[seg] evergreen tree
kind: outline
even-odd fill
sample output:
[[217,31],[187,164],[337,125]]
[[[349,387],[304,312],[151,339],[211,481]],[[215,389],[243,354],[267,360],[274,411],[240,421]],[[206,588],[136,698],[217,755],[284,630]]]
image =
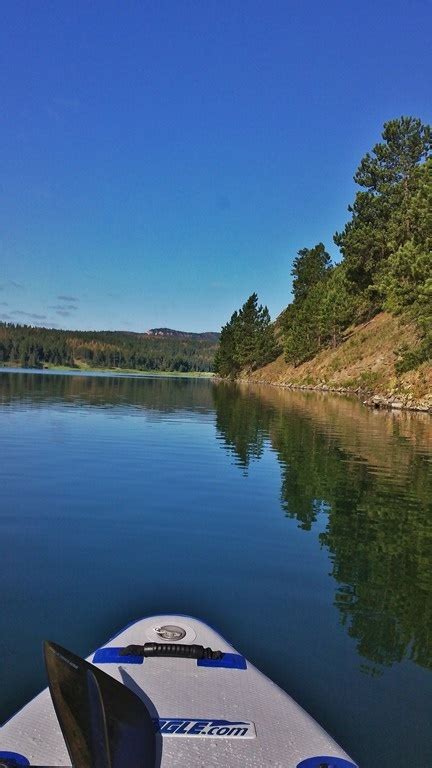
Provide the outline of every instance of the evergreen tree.
[[410,229],[410,237],[398,247],[397,239],[386,265],[386,269],[380,277],[379,287],[384,300],[384,308],[396,314],[408,310],[413,318],[432,326],[432,158],[417,169],[411,181],[412,193],[406,205],[404,213]]
[[423,124],[418,118],[402,117],[385,123],[382,135],[383,142],[376,144],[371,153],[367,153],[361,161],[354,178],[355,182],[364,189],[357,193],[353,206],[348,209],[353,215],[341,233],[336,233],[334,239],[344,255],[348,278],[352,281],[354,291],[368,290],[372,301],[379,306],[378,293],[376,289],[376,276],[381,274],[387,260],[396,248],[402,245],[412,234],[410,202],[417,169],[432,153],[432,136],[431,127]]
[[343,265],[339,265],[333,270],[330,278],[322,288],[319,307],[320,313],[321,341],[329,341],[332,347],[336,347],[339,343],[342,337],[342,332],[350,324],[358,309],[359,305],[358,297],[352,294],[346,276],[346,271]]
[[285,359],[296,366],[302,362],[313,357],[319,349],[322,334],[320,304],[322,295],[322,285],[318,283],[312,286],[305,298],[296,305],[295,301],[292,306],[293,309],[289,323],[286,328],[285,339]]
[[222,376],[229,376],[234,377],[242,370],[253,370],[273,360],[280,352],[267,307],[258,304],[258,295],[254,292],[247,300],[238,312],[233,313],[230,321],[222,328],[219,348],[216,354],[215,363],[215,370]]
[[305,248],[300,250],[294,262],[292,271],[294,299],[291,312],[284,317],[285,338],[284,343],[286,361],[297,365],[313,356],[320,349],[325,331],[321,309],[323,289],[328,280],[331,273],[330,257],[323,244],[319,243],[311,249]]
[[276,338],[274,326],[271,322],[270,314],[267,307],[260,306],[258,310],[257,321],[258,330],[257,333],[257,367],[262,366],[274,360],[282,351],[282,350]]
[[330,257],[322,243],[319,243],[311,249],[305,248],[298,251],[298,255],[295,259],[292,267],[294,303],[298,303],[306,299],[308,293],[313,286],[325,278],[330,266]]
[[230,321],[225,324],[221,330],[219,346],[215,356],[214,368],[216,373],[223,377],[234,377],[240,369],[236,354],[236,330],[238,323],[238,313],[236,310],[231,317]]
[[256,365],[258,353],[257,345],[258,339],[258,297],[256,293],[253,293],[244,304],[239,311],[238,316],[238,322],[236,328],[236,359],[241,369],[248,368],[253,369]]
[[383,142],[375,145],[371,154],[367,153],[361,161],[353,180],[360,186],[366,188],[371,194],[385,194],[389,189],[402,182],[405,189],[416,166],[430,156],[432,149],[432,130],[430,126],[422,124],[421,119],[410,117],[403,117],[385,122],[382,134]]

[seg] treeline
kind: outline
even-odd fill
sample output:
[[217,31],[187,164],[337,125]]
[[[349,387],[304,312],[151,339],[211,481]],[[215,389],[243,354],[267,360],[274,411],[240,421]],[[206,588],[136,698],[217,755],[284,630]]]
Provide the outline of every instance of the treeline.
[[[384,124],[382,139],[361,161],[353,179],[360,187],[349,210],[351,216],[343,231],[334,235],[334,241],[341,251],[342,261],[334,266],[323,243],[299,250],[293,265],[293,300],[277,321],[278,337],[283,345],[286,361],[296,366],[314,356],[322,347],[339,345],[348,326],[364,322],[383,309],[417,323],[421,340],[415,349],[401,349],[397,367],[398,373],[413,368],[432,357],[432,129],[414,117],[403,117]],[[227,359],[223,348],[231,343],[222,330],[219,352],[216,359],[218,373],[223,373],[218,361]],[[226,375],[235,376],[239,369],[234,362]]]
[[94,368],[114,368],[153,371],[188,372],[207,372],[213,369],[214,357],[217,344],[216,340],[194,336],[186,337],[147,335],[117,332],[71,331],[41,328],[4,323],[0,323],[0,364],[16,365],[31,368],[40,368],[46,365],[54,365],[76,367],[84,366]]

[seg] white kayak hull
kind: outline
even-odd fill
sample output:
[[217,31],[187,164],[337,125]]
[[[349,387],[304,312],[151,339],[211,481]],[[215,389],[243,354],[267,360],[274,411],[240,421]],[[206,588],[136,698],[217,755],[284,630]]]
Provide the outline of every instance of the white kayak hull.
[[[175,615],[163,615],[138,620],[123,630],[87,659],[130,688],[147,703],[155,720],[158,736],[158,764],[162,768],[268,768],[319,768],[327,764],[330,768],[356,768],[355,764],[338,745],[294,700],[254,667],[212,628],[197,619]],[[0,759],[13,755],[17,765],[70,766],[70,760],[53,707],[49,691],[45,689],[5,724],[0,731]],[[147,642],[175,642],[185,644],[197,644],[225,652],[220,661],[198,661],[193,659],[120,657],[117,649],[133,644],[142,645]]]

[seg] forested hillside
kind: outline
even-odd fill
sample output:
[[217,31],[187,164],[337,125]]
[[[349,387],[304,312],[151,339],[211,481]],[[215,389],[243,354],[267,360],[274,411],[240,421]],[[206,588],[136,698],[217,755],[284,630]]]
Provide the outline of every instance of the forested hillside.
[[[216,370],[220,375],[234,377],[241,372],[252,372],[278,357],[278,345],[283,348],[284,362],[295,368],[314,358],[325,349],[337,349],[346,338],[346,330],[367,323],[383,310],[415,329],[409,336],[411,343],[394,347],[396,376],[415,368],[432,359],[432,128],[411,116],[388,121],[384,126],[381,141],[362,159],[354,177],[359,189],[353,202],[348,209],[350,216],[342,232],[336,232],[333,238],[341,253],[341,263],[333,264],[323,243],[300,249],[293,263],[293,299],[273,326],[273,341],[267,342],[259,328],[251,333],[241,320],[246,305],[223,327],[216,362]],[[249,355],[242,354],[246,347]],[[268,323],[265,329],[268,339]]]
[[[114,368],[153,371],[205,372],[212,371],[218,335],[214,334],[158,333],[152,333],[72,331],[51,329],[0,323],[0,364],[17,365],[24,367],[62,366],[100,368]],[[160,331],[169,329],[156,329]]]

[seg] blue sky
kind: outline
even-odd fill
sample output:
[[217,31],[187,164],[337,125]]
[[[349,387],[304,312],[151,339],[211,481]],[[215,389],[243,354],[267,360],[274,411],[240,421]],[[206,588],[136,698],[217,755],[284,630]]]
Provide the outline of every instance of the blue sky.
[[331,235],[347,221],[346,209],[354,194],[353,173],[362,155],[379,139],[383,122],[406,113],[432,122],[432,92],[431,0],[326,0],[168,1],[50,0],[10,0],[3,4],[0,31],[0,153],[0,318],[74,328],[142,330],[160,325],[189,330],[216,330],[254,289],[274,317],[290,300],[290,269],[297,250],[322,240],[337,258]]

